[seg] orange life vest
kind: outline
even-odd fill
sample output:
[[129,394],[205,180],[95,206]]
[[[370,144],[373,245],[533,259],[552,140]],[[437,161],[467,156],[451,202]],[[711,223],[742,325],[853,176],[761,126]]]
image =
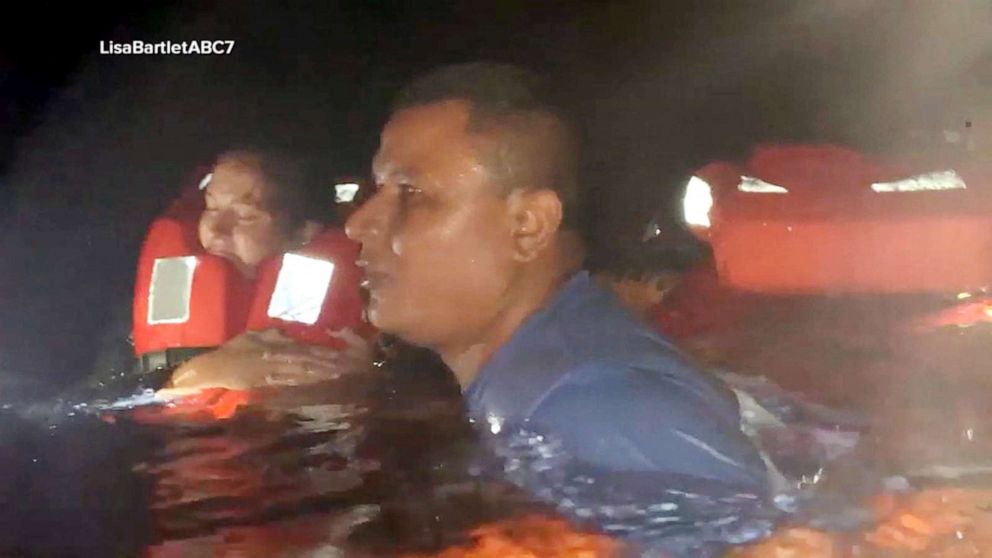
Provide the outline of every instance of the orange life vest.
[[151,225],[139,257],[133,308],[133,333],[135,354],[148,368],[171,365],[201,350],[215,347],[244,331],[275,327],[301,342],[336,347],[342,343],[328,333],[346,328],[369,334],[371,329],[363,319],[363,302],[359,288],[361,274],[355,263],[360,248],[336,228],[325,229],[304,247],[274,257],[260,264],[255,280],[246,279],[228,260],[203,252],[198,240],[197,225],[204,206],[201,191],[190,189],[184,193]]
[[762,145],[743,164],[711,163],[695,174],[712,189],[711,228],[696,232],[711,242],[721,285],[744,291],[779,295],[933,293],[953,293],[980,289],[992,282],[992,259],[987,257],[992,238],[989,215],[992,205],[988,184],[992,179],[992,169],[981,160],[950,161],[904,158],[878,159],[838,145]]

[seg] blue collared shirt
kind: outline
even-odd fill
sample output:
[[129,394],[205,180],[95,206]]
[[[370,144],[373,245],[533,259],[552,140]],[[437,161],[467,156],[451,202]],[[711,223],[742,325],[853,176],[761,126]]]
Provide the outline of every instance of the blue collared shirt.
[[586,465],[609,472],[634,473],[669,473],[719,481],[743,489],[763,491],[766,472],[758,453],[740,429],[739,409],[733,393],[717,380],[699,371],[669,342],[620,305],[612,293],[597,285],[584,270],[570,279],[546,306],[528,318],[482,369],[465,394],[470,416],[495,431],[513,426],[539,430],[557,436],[573,456]]

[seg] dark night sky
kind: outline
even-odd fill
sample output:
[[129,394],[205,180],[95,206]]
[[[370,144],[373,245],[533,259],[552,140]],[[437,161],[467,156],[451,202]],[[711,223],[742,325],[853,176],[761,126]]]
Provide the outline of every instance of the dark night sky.
[[[938,105],[948,94],[932,84],[972,66],[980,48],[966,38],[981,35],[981,2],[956,2],[947,22],[933,16],[930,2],[813,1],[697,2],[680,1],[580,2],[367,2],[275,3],[210,0],[181,2],[105,3],[60,12],[57,23],[45,12],[5,20],[0,47],[0,288],[0,367],[63,383],[79,376],[90,365],[96,336],[114,306],[128,300],[134,261],[145,227],[193,168],[230,143],[261,139],[322,156],[332,173],[364,174],[390,95],[412,76],[441,63],[487,59],[522,63],[556,78],[573,101],[587,133],[586,181],[599,193],[598,237],[635,229],[672,197],[682,175],[714,157],[743,153],[753,142],[777,139],[870,139],[914,107]],[[146,40],[232,39],[238,42],[231,56],[99,56],[99,40]],[[930,25],[942,25],[933,37],[949,54],[919,62]],[[921,84],[909,96],[906,83]],[[952,41],[938,36],[954,29]]]

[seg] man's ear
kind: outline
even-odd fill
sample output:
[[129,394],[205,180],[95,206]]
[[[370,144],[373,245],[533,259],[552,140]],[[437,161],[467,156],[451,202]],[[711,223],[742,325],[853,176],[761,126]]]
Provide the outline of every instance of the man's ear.
[[553,242],[557,235],[562,221],[562,205],[559,197],[554,191],[546,189],[531,190],[517,189],[510,194],[509,205],[512,228],[514,258],[521,262],[532,261]]

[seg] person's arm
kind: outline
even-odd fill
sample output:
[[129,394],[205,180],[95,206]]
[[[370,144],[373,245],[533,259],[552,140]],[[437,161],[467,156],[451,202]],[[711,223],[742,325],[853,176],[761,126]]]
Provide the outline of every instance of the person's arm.
[[763,494],[766,486],[766,471],[757,451],[740,429],[736,405],[705,385],[635,370],[615,369],[597,363],[594,370],[581,371],[576,375],[587,380],[563,385],[551,392],[531,415],[531,424],[560,437],[568,450],[580,461],[595,468],[611,472],[670,473],[715,480],[737,488]]
[[160,393],[174,395],[215,387],[239,390],[273,386],[293,386],[332,380],[342,375],[369,370],[372,359],[372,342],[344,329],[336,335],[346,343],[346,348],[340,350],[298,343],[275,329],[245,332],[212,351],[195,357],[178,367],[172,375],[168,384]]

